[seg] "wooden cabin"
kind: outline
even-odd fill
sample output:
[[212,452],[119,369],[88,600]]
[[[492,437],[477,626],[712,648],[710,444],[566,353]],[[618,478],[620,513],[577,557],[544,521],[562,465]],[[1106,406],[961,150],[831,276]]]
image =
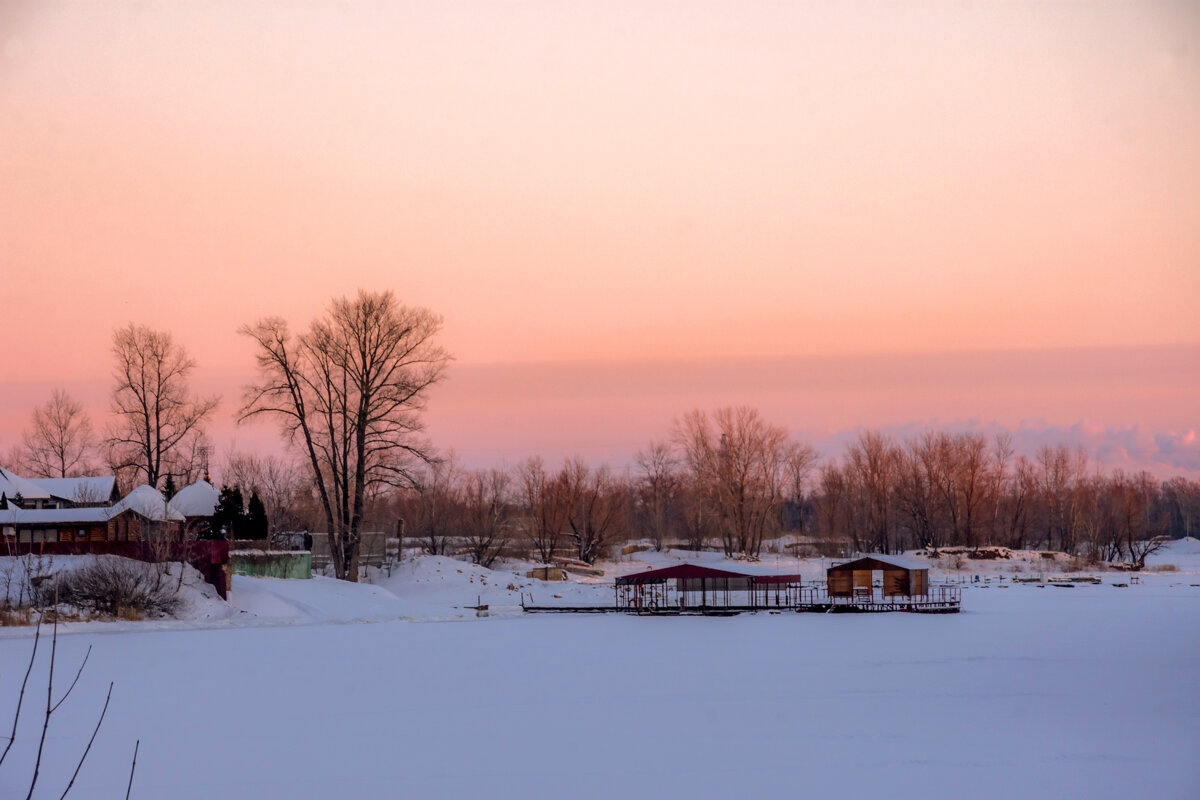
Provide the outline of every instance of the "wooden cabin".
[[828,568],[827,573],[827,593],[830,598],[856,598],[868,600],[875,596],[874,582],[878,576],[882,598],[911,597],[924,597],[929,595],[930,588],[927,565],[885,555],[870,555]]
[[0,503],[0,546],[27,545],[149,541],[153,539],[164,541],[181,541],[183,516],[169,507],[163,496],[151,487],[142,485],[114,505],[71,508],[51,507],[23,508],[11,503]]

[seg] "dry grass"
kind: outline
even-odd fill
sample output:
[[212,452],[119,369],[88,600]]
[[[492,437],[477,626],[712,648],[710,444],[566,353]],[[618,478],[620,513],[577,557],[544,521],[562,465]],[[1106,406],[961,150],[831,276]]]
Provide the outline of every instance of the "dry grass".
[[52,624],[55,622],[84,622],[95,619],[95,615],[82,612],[77,609],[64,608],[60,606],[58,607],[50,607],[42,609],[42,620],[44,624]]
[[18,609],[0,609],[0,627],[11,626],[27,626],[33,624],[33,614],[31,608],[22,608]]
[[1148,567],[1146,571],[1153,572],[1178,572],[1178,567],[1173,564],[1162,564]]

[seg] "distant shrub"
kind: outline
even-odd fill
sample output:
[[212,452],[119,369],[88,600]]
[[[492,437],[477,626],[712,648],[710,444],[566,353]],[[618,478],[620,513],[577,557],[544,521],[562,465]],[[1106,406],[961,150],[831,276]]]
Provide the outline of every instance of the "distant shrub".
[[972,551],[968,554],[969,559],[980,560],[989,560],[1006,559],[1010,558],[1010,554],[1007,549],[995,548],[979,548]]
[[1178,567],[1173,564],[1161,564],[1148,567],[1148,571],[1153,572],[1178,572]]
[[101,556],[81,568],[58,573],[53,582],[47,582],[40,589],[42,605],[53,605],[56,598],[59,604],[72,606],[81,610],[126,619],[136,619],[142,616],[172,615],[178,609],[180,602],[177,582],[156,565],[112,556]]

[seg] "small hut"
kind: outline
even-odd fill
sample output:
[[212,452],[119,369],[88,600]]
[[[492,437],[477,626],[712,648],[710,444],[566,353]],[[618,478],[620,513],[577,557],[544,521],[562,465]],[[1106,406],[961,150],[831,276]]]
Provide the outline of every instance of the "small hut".
[[925,597],[929,596],[928,566],[890,556],[870,555],[828,568],[827,573],[827,593],[830,598],[846,598],[870,602],[875,598],[874,583],[878,575],[882,599]]

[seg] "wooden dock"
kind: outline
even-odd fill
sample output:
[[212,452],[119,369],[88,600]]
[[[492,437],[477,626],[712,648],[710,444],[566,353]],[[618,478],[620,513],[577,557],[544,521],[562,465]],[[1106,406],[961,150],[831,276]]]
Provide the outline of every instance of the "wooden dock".
[[[739,573],[695,564],[680,564],[619,577],[613,585],[613,605],[539,605],[521,596],[521,608],[527,613],[621,613],[648,616],[726,616],[763,611],[771,613],[886,613],[890,612],[947,614],[961,611],[961,585],[929,583],[926,569],[883,557],[870,557],[829,568],[828,573],[838,579],[833,582],[807,581],[799,574],[760,575]],[[864,564],[872,569],[856,569]]]
[[668,606],[643,607],[629,606],[551,606],[522,604],[521,608],[526,613],[571,613],[580,614],[621,613],[642,616],[732,616],[744,613],[768,612],[773,614],[782,612],[805,613],[897,613],[948,614],[961,612],[961,603],[956,600],[925,601],[921,600],[906,601],[832,601],[805,603],[783,606],[757,606],[743,605],[692,607]]

